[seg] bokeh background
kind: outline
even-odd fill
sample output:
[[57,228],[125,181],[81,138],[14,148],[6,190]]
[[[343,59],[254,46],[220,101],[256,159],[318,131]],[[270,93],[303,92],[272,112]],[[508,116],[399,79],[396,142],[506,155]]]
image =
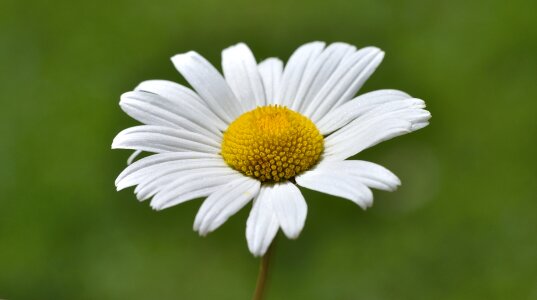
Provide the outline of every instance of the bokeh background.
[[3,1],[0,12],[0,299],[249,299],[253,291],[259,262],[247,250],[244,232],[248,208],[234,217],[220,229],[206,238],[199,238],[191,229],[200,200],[159,212],[152,211],[146,203],[137,203],[131,189],[117,193],[112,182],[125,166],[129,151],[109,150],[113,138],[121,129],[137,124],[118,108],[119,95],[145,79],[167,79],[185,83],[168,60],[172,55],[194,49],[220,67],[220,50],[241,40],[249,44],[259,60],[273,55],[286,60],[297,46],[312,40],[343,41],[359,46],[377,45],[387,52],[384,62],[360,92],[393,87],[425,99],[433,116],[431,125],[423,130],[381,144],[356,156],[388,167],[402,179],[403,185],[396,193],[375,192],[375,205],[366,213],[350,202],[305,190],[310,214],[300,239],[292,241],[279,237],[267,299],[537,299],[537,22],[535,1],[465,1],[395,1],[379,0],[283,1],[257,2],[237,0],[89,1]]

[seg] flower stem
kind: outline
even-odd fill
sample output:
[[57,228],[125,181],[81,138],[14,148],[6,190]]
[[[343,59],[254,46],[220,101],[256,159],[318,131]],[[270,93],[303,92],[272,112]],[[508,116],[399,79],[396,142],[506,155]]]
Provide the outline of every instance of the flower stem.
[[261,259],[259,271],[257,281],[255,292],[252,300],[263,300],[265,295],[265,289],[268,276],[269,266],[270,261],[275,243],[273,242],[269,247],[267,251]]

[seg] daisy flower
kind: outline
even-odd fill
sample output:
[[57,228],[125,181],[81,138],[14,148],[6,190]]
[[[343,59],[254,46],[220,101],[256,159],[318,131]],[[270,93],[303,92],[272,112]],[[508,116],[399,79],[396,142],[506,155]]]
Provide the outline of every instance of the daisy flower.
[[398,90],[379,90],[354,97],[357,92],[382,61],[385,53],[376,47],[357,48],[344,43],[312,42],[299,47],[292,55],[286,65],[278,58],[268,58],[258,64],[250,49],[241,42],[222,51],[222,74],[198,53],[192,51],[172,57],[173,64],[193,89],[169,81],[151,80],[142,82],[134,90],[121,95],[120,106],[127,114],[144,124],[126,129],[115,137],[111,148],[136,150],[130,160],[141,152],[153,153],[127,166],[115,181],[118,191],[134,185],[137,198],[141,201],[151,198],[151,206],[158,211],[193,199],[206,197],[195,218],[194,228],[202,237],[215,230],[253,199],[253,205],[246,223],[246,237],[249,250],[257,257],[264,254],[280,228],[289,239],[297,238],[304,227],[307,213],[307,204],[298,186],[351,200],[364,209],[373,205],[371,188],[394,191],[401,181],[389,170],[371,162],[348,159],[364,150],[388,139],[426,127],[430,116],[423,101]]

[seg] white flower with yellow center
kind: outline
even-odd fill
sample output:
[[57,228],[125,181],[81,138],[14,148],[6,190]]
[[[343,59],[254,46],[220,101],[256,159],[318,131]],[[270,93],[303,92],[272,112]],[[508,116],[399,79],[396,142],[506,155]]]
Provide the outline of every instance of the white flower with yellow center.
[[172,62],[195,91],[171,81],[153,80],[143,82],[132,91],[122,95],[120,105],[127,114],[146,125],[129,128],[119,133],[113,141],[112,148],[133,149],[136,155],[143,151],[154,153],[129,165],[116,180],[117,190],[136,185],[135,193],[140,201],[152,198],[151,207],[160,210],[197,198],[206,197],[195,219],[194,229],[204,236],[214,230],[253,199],[253,206],[247,221],[246,234],[249,249],[256,256],[264,255],[280,227],[287,238],[296,239],[305,225],[307,206],[298,186],[349,199],[364,209],[372,205],[373,197],[370,188],[392,191],[400,184],[399,179],[387,169],[370,162],[346,159],[380,142],[427,126],[430,116],[423,101],[398,90],[380,90],[353,97],[383,59],[384,52],[374,47],[357,49],[349,44],[313,42],[302,46],[295,51],[284,68],[283,62],[276,58],[269,58],[258,64],[246,44],[238,44],[222,51],[223,76],[206,60],[194,51],[172,57]]

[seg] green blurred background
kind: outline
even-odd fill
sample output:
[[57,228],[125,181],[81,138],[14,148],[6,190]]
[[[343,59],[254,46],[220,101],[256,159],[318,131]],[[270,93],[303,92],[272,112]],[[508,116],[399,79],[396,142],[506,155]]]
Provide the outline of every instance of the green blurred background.
[[137,203],[131,190],[116,192],[113,184],[130,152],[109,150],[113,137],[122,129],[137,124],[118,108],[119,95],[144,80],[157,78],[184,82],[168,59],[175,54],[195,49],[219,67],[221,49],[240,41],[248,42],[259,60],[272,55],[286,60],[297,46],[312,40],[343,41],[359,46],[376,45],[386,51],[386,59],[361,92],[382,88],[398,88],[426,101],[433,117],[429,128],[384,143],[357,156],[387,166],[404,181],[396,193],[375,192],[375,205],[365,213],[352,203],[306,190],[309,212],[305,230],[296,242],[279,237],[268,299],[537,299],[537,120],[537,6],[535,1],[395,1],[375,0],[353,1],[274,1],[270,2],[198,0],[180,1],[2,1],[0,10],[0,299],[249,299],[254,287],[258,262],[247,250],[244,231],[248,207],[207,238],[200,238],[190,229],[201,201],[194,201],[160,212],[151,211],[147,203]]

